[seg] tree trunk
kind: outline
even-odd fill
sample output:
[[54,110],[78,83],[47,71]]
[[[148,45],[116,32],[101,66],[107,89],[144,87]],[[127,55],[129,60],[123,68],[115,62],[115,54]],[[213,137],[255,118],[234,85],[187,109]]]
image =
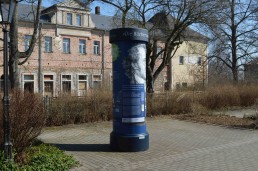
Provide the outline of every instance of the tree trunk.
[[[18,65],[22,65],[23,64],[28,60],[32,53],[34,49],[36,42],[38,28],[40,15],[40,9],[42,1],[43,0],[38,0],[37,5],[36,14],[34,22],[34,26],[32,38],[29,47],[29,49],[24,52],[19,52],[18,49],[18,28],[17,9],[18,5],[16,3],[16,8],[15,8],[13,17],[12,22],[10,26],[10,47],[9,66],[9,77],[11,85],[11,88],[18,88],[20,87],[19,82],[19,69]],[[21,57],[23,60],[21,63],[19,60]]]
[[147,92],[149,93],[153,93],[154,91],[154,87],[153,89],[154,85],[153,86],[154,82],[153,77],[153,72],[149,66],[147,66],[147,73],[146,71],[147,75],[147,82],[146,80],[147,84]]
[[[12,22],[10,26],[10,48],[9,65],[9,77],[11,85],[11,88],[18,88],[19,86],[19,82],[18,73],[19,75],[18,68],[18,61],[19,57],[18,46],[18,31],[17,29],[18,25],[17,16],[16,18],[17,13],[17,9],[16,7],[14,13],[14,14]],[[17,7],[17,5],[15,6]]]
[[237,27],[235,23],[235,0],[232,0],[231,9],[231,28],[232,36],[231,40],[232,48],[231,52],[232,50],[231,56],[232,54],[232,68],[233,80],[234,84],[238,83],[238,79],[237,62]]
[[146,88],[148,93],[153,93],[154,91],[154,87],[153,83],[154,85],[153,78],[153,69],[151,67],[151,60],[150,62],[151,58],[152,48],[152,44],[150,40],[149,41],[148,45],[147,43],[146,52],[147,50],[146,55]]
[[233,79],[233,83],[236,84],[238,83],[238,70],[236,68],[232,68]]

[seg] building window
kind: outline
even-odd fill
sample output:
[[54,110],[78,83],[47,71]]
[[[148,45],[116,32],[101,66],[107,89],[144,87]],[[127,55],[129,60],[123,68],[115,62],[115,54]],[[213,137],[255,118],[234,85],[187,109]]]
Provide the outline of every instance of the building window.
[[61,80],[61,88],[62,92],[67,94],[71,94],[71,92],[72,86],[71,88],[72,79],[71,75],[62,75]]
[[95,55],[99,55],[100,53],[100,42],[98,41],[94,41],[93,52]]
[[72,25],[72,13],[67,13],[67,23],[68,25]]
[[23,75],[23,79],[24,83],[23,81],[23,87],[24,91],[28,91],[32,93],[34,93],[34,75]]
[[179,64],[182,65],[184,64],[184,56],[179,56]]
[[200,65],[202,64],[202,59],[203,58],[199,57],[198,58],[197,64]]
[[86,40],[80,39],[79,42],[79,53],[82,54],[86,54]]
[[161,47],[157,47],[157,54],[158,54],[160,55],[158,57],[162,59],[163,58],[162,54],[163,53],[159,54],[160,53],[162,49]]
[[70,39],[68,38],[63,38],[63,53],[70,53]]
[[87,94],[88,86],[88,75],[78,75],[78,96],[82,96]]
[[102,76],[100,75],[92,75],[92,87],[93,89],[97,89],[101,88],[101,86]]
[[169,86],[168,77],[167,75],[164,75],[163,81],[164,85],[164,89],[165,91],[169,90]]
[[44,75],[44,96],[47,96],[52,97],[54,94],[54,76],[52,75]]
[[52,52],[52,37],[50,37],[46,36],[44,39],[45,43],[44,41],[45,47],[45,52]]
[[176,90],[179,90],[180,88],[180,83],[178,81],[176,84]]
[[25,51],[29,49],[30,44],[32,37],[31,35],[25,35],[24,43],[25,47],[24,45],[25,49]]
[[76,14],[76,26],[81,26],[82,24],[81,20],[82,18],[81,14]]
[[187,88],[187,83],[185,82],[182,83],[182,88]]

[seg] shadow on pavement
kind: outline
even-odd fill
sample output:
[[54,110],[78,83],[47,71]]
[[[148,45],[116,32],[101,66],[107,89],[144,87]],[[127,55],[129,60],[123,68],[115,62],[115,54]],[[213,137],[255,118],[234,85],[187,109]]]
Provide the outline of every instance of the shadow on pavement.
[[110,145],[108,144],[51,144],[49,145],[53,145],[57,147],[62,150],[69,151],[75,151],[92,152],[111,152]]

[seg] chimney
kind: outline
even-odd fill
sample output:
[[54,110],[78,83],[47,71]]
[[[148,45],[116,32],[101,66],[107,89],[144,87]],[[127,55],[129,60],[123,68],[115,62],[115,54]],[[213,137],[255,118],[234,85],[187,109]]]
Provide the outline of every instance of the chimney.
[[100,6],[96,6],[95,9],[95,14],[100,15]]

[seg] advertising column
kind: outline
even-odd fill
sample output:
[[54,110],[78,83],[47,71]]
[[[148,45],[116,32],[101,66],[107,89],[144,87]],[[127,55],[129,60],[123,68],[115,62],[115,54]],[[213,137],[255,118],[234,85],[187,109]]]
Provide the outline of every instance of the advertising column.
[[146,123],[145,119],[146,115],[146,45],[148,42],[148,31],[144,29],[134,28],[120,28],[118,29],[114,29],[110,31],[110,42],[112,45],[113,71],[113,130],[110,136],[110,143],[112,150],[119,151],[135,152],[136,151],[146,151],[149,147],[149,135],[146,128]]

